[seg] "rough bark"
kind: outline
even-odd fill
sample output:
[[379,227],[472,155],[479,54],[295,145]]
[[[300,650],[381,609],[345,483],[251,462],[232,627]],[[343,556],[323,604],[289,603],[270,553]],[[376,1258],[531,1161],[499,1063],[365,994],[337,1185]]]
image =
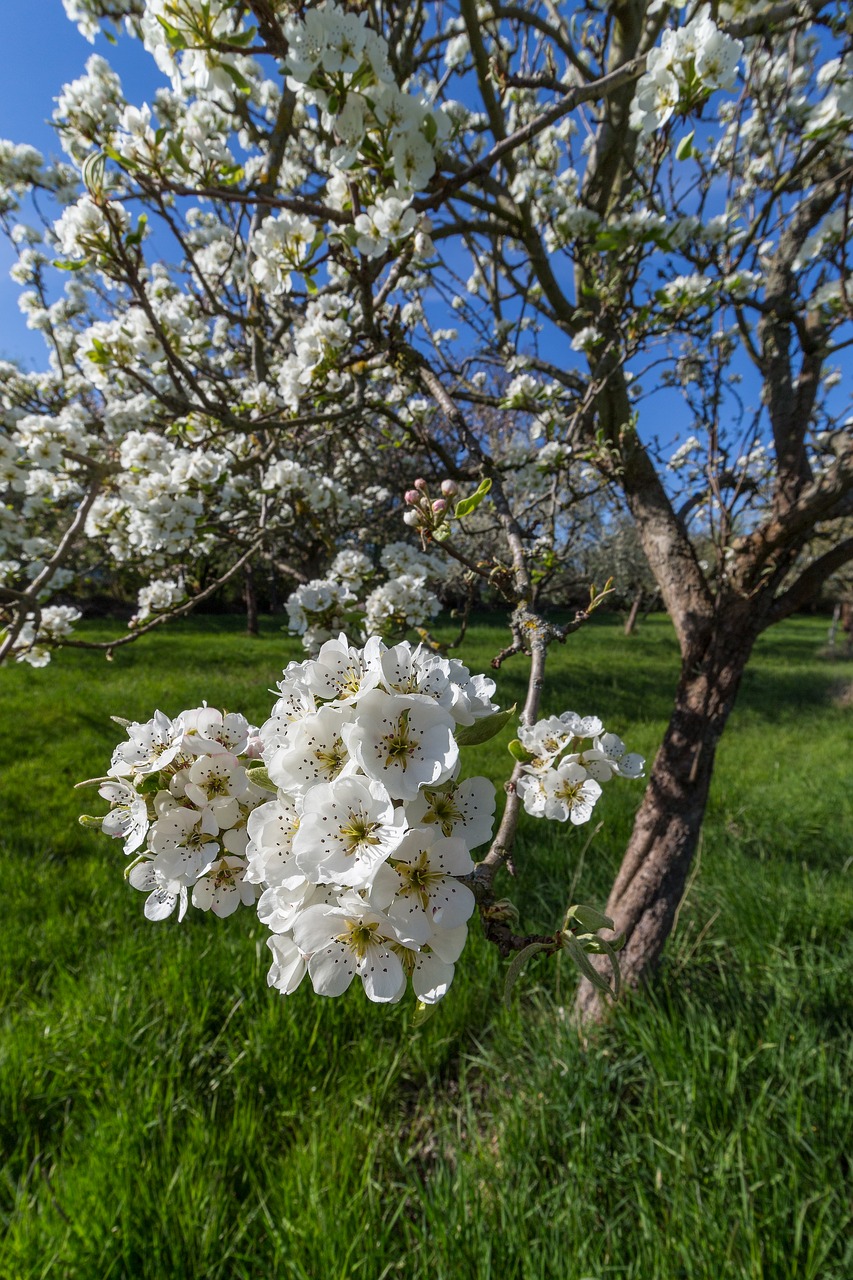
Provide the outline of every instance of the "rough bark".
[[[625,987],[637,987],[655,967],[671,929],[684,890],[704,817],[717,747],[734,704],[740,682],[760,626],[757,617],[741,605],[719,618],[701,664],[683,665],[670,722],[654,763],[626,853],[609,897],[606,912],[614,921],[616,932],[627,936],[620,960]],[[576,1013],[581,1022],[600,1019],[603,1010],[599,994],[584,980],[577,994]]]

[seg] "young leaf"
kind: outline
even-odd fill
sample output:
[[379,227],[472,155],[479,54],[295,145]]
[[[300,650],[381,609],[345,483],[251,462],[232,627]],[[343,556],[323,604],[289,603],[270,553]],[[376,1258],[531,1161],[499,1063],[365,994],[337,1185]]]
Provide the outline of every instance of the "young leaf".
[[536,941],[529,944],[515,956],[507,971],[504,994],[504,1003],[507,1008],[511,1008],[511,999],[512,991],[518,979],[525,964],[534,954],[549,949],[548,944]]
[[695,135],[695,129],[692,130],[679,141],[676,151],[676,159],[680,161],[690,158],[694,153],[693,142]]
[[457,728],[455,737],[459,746],[466,746],[479,745],[489,740],[497,734],[516,713],[516,704],[510,708],[496,712],[477,720],[471,726],[461,726]]
[[605,977],[598,972],[588,959],[587,955],[579,941],[572,934],[564,934],[563,939],[563,949],[567,952],[582,974],[595,988],[611,996],[614,994],[609,982]]
[[456,504],[454,512],[455,518],[462,518],[472,513],[482,502],[492,487],[492,482],[490,478],[485,478],[480,484],[475,492],[467,497],[459,500]]
[[261,766],[252,768],[248,774],[249,780],[255,785],[276,794],[278,789],[276,784],[271,780],[265,767]]
[[414,1012],[410,1020],[410,1027],[415,1030],[425,1024],[436,1012],[438,1007],[437,1003],[428,1004],[422,1001],[418,1001]]
[[614,925],[612,920],[592,906],[582,905],[573,905],[567,913],[567,920],[575,919],[585,931],[592,933],[601,928],[613,929]]
[[232,65],[226,61],[219,62],[219,65],[224,72],[229,76],[234,83],[237,89],[243,94],[249,96],[252,91],[252,87],[248,80]]

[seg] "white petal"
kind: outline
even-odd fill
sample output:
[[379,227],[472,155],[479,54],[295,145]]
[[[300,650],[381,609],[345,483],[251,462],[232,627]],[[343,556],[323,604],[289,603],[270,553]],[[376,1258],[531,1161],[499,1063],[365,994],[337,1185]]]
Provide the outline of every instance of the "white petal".
[[156,888],[158,882],[153,864],[149,861],[142,861],[133,866],[128,874],[127,880],[135,889],[146,892]]
[[645,762],[645,758],[637,753],[629,753],[620,759],[618,767],[621,776],[629,778],[638,778],[643,776]]
[[144,914],[147,919],[154,921],[164,920],[171,915],[177,902],[177,896],[162,889],[156,889],[147,897],[144,908]]
[[274,987],[283,994],[290,994],[297,988],[307,969],[306,960],[291,938],[278,936],[267,938],[267,944],[273,956],[273,962],[268,973],[268,985]]
[[468,930],[466,924],[453,929],[437,929],[430,941],[430,950],[446,962],[452,964],[458,960],[466,944]]
[[301,913],[293,928],[295,941],[302,951],[307,954],[320,951],[341,931],[343,921],[339,911],[324,905],[310,906]]
[[329,946],[311,956],[308,962],[309,973],[315,993],[319,995],[334,996],[342,994],[351,984],[356,968],[356,961],[353,952],[342,943],[334,940]]
[[430,891],[429,912],[433,921],[438,926],[451,929],[467,923],[474,911],[476,902],[473,892],[469,888],[450,877],[445,877]]
[[373,946],[369,948],[367,954],[359,963],[358,967],[366,995],[372,1002],[385,1003],[393,1002],[400,991],[401,985],[406,983],[400,959],[396,954],[385,948]]
[[435,954],[424,952],[418,956],[412,976],[412,986],[419,999],[427,1004],[434,1004],[444,996],[452,981],[454,974],[454,964],[443,961]]

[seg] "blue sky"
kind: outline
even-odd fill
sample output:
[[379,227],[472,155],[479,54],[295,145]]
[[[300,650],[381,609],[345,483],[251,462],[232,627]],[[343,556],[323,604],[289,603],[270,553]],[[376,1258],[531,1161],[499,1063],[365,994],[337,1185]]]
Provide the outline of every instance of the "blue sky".
[[[49,120],[62,85],[82,74],[87,59],[94,50],[107,58],[121,77],[131,99],[151,97],[153,77],[158,75],[151,58],[136,41],[121,40],[114,47],[100,36],[94,46],[89,44],[66,17],[62,0],[26,0],[3,25],[3,75],[0,84],[0,137],[33,145],[47,155],[62,154]],[[20,288],[7,277],[13,259],[6,241],[0,239],[0,355],[24,359],[25,363],[43,362],[45,348],[41,336],[27,329],[17,306]]]

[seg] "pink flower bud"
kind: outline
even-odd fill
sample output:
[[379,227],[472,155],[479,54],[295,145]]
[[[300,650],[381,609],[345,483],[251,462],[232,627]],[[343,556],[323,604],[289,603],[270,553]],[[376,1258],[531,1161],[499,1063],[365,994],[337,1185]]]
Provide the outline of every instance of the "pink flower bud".
[[428,488],[427,483],[423,478],[419,478],[414,481],[414,488],[418,490],[422,493],[426,493]]
[[416,490],[412,489],[405,492],[404,499],[408,505],[416,505],[420,500],[421,494]]
[[441,485],[441,492],[446,497],[453,497],[457,495],[459,491],[456,482],[448,478],[443,481]]
[[448,506],[447,502],[443,499],[438,499],[432,502],[432,511],[437,514],[445,512]]

